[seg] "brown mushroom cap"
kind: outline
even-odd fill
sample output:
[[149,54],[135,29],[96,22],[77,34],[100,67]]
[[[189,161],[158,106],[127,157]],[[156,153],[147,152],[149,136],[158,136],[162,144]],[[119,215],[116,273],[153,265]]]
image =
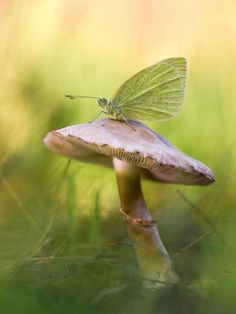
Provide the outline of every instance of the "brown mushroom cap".
[[48,133],[44,140],[45,145],[51,150],[57,153],[71,158],[75,158],[87,162],[98,163],[112,167],[112,161],[110,157],[115,157],[131,163],[140,167],[143,176],[154,181],[173,183],[199,185],[206,185],[214,182],[214,175],[210,169],[200,162],[186,155],[161,136],[144,125],[136,121],[131,121],[130,124],[121,121],[110,119],[102,119],[86,124],[74,125],[55,131]]

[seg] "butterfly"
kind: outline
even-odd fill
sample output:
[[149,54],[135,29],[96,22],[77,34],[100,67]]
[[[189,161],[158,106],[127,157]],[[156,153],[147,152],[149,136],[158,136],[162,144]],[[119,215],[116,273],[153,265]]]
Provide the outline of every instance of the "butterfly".
[[169,58],[161,61],[138,72],[122,84],[112,98],[102,98],[90,96],[82,96],[64,95],[70,99],[81,98],[96,98],[102,110],[99,114],[104,113],[118,120],[128,121],[129,119],[144,120],[159,120],[168,119],[174,117],[179,111],[183,102],[185,92],[187,63],[185,58],[181,57]]

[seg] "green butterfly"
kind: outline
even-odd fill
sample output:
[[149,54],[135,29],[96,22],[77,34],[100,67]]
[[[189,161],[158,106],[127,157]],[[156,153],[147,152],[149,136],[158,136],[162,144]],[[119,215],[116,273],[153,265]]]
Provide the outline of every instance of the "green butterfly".
[[175,116],[180,109],[184,98],[186,77],[186,59],[181,57],[166,59],[144,69],[137,73],[121,85],[112,99],[86,96],[79,96],[65,95],[71,99],[80,98],[94,98],[98,99],[98,104],[104,109],[99,113],[104,113],[111,116],[116,119],[127,121],[128,119],[147,120],[157,120],[168,119]]

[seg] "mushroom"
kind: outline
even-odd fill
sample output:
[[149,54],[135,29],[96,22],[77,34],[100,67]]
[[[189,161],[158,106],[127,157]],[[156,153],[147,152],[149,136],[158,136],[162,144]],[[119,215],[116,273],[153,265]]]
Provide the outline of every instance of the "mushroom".
[[127,223],[129,231],[133,241],[138,261],[143,277],[149,280],[144,281],[150,288],[150,285],[155,288],[163,282],[173,284],[177,283],[179,279],[173,268],[173,264],[169,255],[163,244],[158,232],[157,225],[153,219],[146,205],[141,188],[141,176],[150,180],[160,182],[197,185],[207,185],[214,182],[214,176],[210,169],[198,161],[186,155],[161,136],[144,125],[136,121],[125,122],[106,118],[86,124],[74,125],[55,131],[48,133],[44,140],[45,145],[52,151],[61,155],[87,162],[94,163],[99,163],[110,167],[114,167],[116,174],[121,205],[120,212]]

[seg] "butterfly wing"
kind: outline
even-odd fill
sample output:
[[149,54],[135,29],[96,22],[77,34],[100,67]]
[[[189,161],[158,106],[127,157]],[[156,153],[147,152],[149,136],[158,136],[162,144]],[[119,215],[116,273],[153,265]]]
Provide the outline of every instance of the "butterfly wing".
[[178,58],[172,58],[166,59],[156,64],[142,70],[133,76],[122,85],[118,90],[112,100],[116,104],[121,108],[125,118],[145,120],[154,120],[167,119],[175,116],[180,109],[184,98],[186,77],[186,62],[185,58],[180,57]]

